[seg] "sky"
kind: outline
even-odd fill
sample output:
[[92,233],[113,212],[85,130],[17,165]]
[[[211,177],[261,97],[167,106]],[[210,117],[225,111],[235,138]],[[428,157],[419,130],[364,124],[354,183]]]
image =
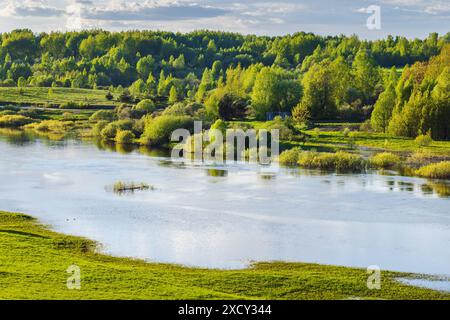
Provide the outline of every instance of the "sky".
[[325,35],[356,34],[362,38],[371,39],[383,38],[390,34],[405,36],[409,38],[425,38],[431,32],[437,32],[442,35],[450,31],[450,0],[287,0],[277,1],[255,0],[240,1],[236,0],[144,0],[138,1],[108,0],[0,0],[0,32],[6,32],[18,28],[29,28],[36,32],[75,30],[98,28],[114,31],[137,29],[161,30],[187,32],[202,29],[219,30],[261,35],[282,35],[302,31]]

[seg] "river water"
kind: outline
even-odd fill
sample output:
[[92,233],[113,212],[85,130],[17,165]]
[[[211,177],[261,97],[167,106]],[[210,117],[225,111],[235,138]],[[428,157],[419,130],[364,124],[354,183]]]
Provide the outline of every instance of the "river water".
[[[70,140],[54,142],[43,139],[24,140],[20,138],[0,136],[0,210],[29,213],[60,232],[87,237],[98,241],[102,246],[101,251],[114,255],[141,258],[146,260],[212,268],[242,268],[254,261],[292,261],[363,267],[375,264],[383,269],[450,275],[450,200],[442,190],[448,190],[448,186],[417,178],[392,175],[323,173],[282,167],[276,174],[264,175],[257,165],[239,164],[215,167],[203,165],[175,164],[162,155],[137,152],[115,152],[101,148],[93,143]],[[108,187],[118,180],[144,182],[156,187],[152,190],[119,195],[112,192]]]

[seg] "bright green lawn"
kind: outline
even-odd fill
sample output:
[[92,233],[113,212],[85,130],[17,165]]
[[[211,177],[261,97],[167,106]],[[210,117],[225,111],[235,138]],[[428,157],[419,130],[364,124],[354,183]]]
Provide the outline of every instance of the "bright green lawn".
[[[52,88],[30,87],[21,88],[13,87],[0,87],[0,103],[7,104],[34,104],[38,105],[51,104],[59,105],[65,102],[87,103],[92,106],[113,106],[119,103],[114,101],[110,101],[106,99],[107,90],[101,90],[81,89],[73,88]],[[49,96],[49,88],[52,92]]]
[[[433,141],[431,145],[426,147],[419,147],[412,138],[391,136],[382,133],[360,132],[356,132],[352,133],[353,136],[352,143],[350,143],[350,138],[344,136],[343,131],[344,127],[353,127],[359,125],[358,123],[318,123],[317,127],[319,131],[315,130],[302,131],[310,136],[306,142],[283,141],[283,147],[288,148],[297,146],[301,146],[307,149],[316,149],[319,151],[328,151],[332,152],[349,149],[356,146],[380,149],[393,151],[412,152],[422,149],[437,154],[450,156],[450,141]],[[256,129],[260,129],[266,123],[262,121],[232,121],[228,123],[232,126],[250,126]],[[335,128],[342,128],[342,130],[338,130]]]
[[[421,149],[438,154],[446,155],[450,155],[450,141],[433,141],[430,146],[424,147],[419,147],[415,141],[411,138],[390,136],[385,134],[379,133],[356,132],[353,136],[354,144],[358,146],[373,148],[396,151],[400,151],[411,152],[421,150]],[[343,135],[342,131],[320,131],[318,134],[312,130],[305,133],[312,135],[307,144],[314,145],[326,145],[338,148],[342,147],[345,148],[349,146],[350,139]]]
[[[450,299],[450,295],[430,290],[401,285],[392,279],[406,274],[382,272],[382,290],[368,290],[366,286],[367,275],[365,270],[340,267],[295,263],[260,263],[247,270],[227,271],[194,269],[173,265],[150,263],[129,259],[117,258],[94,253],[88,248],[93,245],[91,241],[50,231],[37,223],[34,219],[25,215],[0,212],[0,299],[243,299],[346,299],[350,298],[419,299]],[[67,290],[66,285],[66,269],[74,263],[81,268],[81,290]]]

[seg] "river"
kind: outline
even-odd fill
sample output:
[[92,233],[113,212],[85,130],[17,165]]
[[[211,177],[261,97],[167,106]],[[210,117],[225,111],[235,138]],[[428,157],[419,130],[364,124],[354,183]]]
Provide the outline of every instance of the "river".
[[[102,252],[114,255],[140,258],[149,261],[164,262],[211,268],[244,268],[254,261],[292,261],[363,267],[374,265],[390,270],[450,275],[450,199],[441,192],[439,186],[423,179],[393,175],[383,175],[373,172],[362,174],[347,174],[325,173],[283,167],[273,174],[262,174],[260,168],[253,164],[234,164],[226,166],[214,166],[171,163],[170,159],[158,153],[148,155],[141,152],[115,152],[101,148],[91,142],[68,140],[54,142],[44,139],[26,139],[0,135],[0,210],[32,214],[56,231],[86,237],[100,242]],[[119,195],[110,191],[108,187],[120,180],[149,183],[156,189]]]

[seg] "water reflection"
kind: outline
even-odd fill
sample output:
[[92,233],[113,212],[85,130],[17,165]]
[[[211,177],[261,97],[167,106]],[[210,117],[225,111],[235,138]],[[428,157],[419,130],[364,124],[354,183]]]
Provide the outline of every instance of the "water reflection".
[[400,191],[398,192],[420,193],[425,196],[433,196],[433,195],[444,198],[446,197],[450,197],[450,183],[443,181],[436,181],[430,180],[426,183],[421,182],[420,180],[412,182],[413,181],[405,181],[399,180],[391,179],[386,181],[386,185],[387,189],[393,192]]
[[228,172],[227,170],[217,169],[206,169],[207,176],[214,177],[226,177],[228,176]]
[[34,138],[28,133],[22,130],[8,129],[4,128],[0,128],[0,139],[1,139],[11,144],[20,146],[28,144],[32,142],[33,142]]
[[261,180],[272,180],[276,179],[276,174],[274,173],[259,173],[259,175],[258,175]]
[[[41,138],[24,146],[9,142],[6,137],[0,137],[0,210],[30,213],[59,231],[91,238],[103,244],[109,254],[206,267],[225,268],[238,268],[246,266],[249,261],[289,260],[365,267],[375,263],[387,269],[406,271],[448,273],[450,253],[447,247],[450,240],[448,199],[439,199],[448,193],[448,184],[411,177],[378,175],[376,171],[362,174],[345,174],[282,167],[274,173],[263,172],[260,166],[254,164],[232,163],[223,166],[210,164],[173,162],[161,151],[136,147],[125,156],[119,154],[115,144],[95,144],[80,140],[52,141]],[[154,192],[136,192],[121,198],[103,188],[118,181],[141,181],[151,183],[158,189]],[[24,137],[16,132],[10,140],[17,141]]]
[[430,181],[428,184],[422,185],[422,188],[429,189],[433,189],[433,190],[438,196],[443,197],[450,197],[450,183],[440,182],[434,182]]

